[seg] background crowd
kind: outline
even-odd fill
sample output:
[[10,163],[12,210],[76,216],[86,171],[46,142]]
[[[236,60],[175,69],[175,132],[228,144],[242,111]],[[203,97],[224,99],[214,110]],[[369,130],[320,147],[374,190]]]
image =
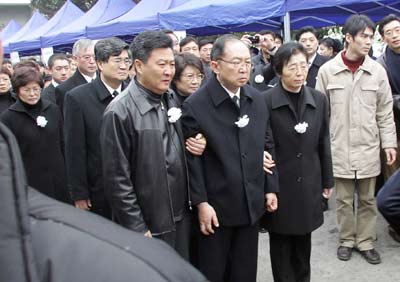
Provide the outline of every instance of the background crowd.
[[[343,28],[344,42],[329,38],[319,39],[318,31],[309,25],[297,31],[294,42],[283,43],[280,35],[265,29],[254,35],[244,34],[241,39],[226,34],[214,40],[187,37],[181,40],[171,31],[151,31],[138,34],[130,46],[118,38],[107,38],[95,42],[83,38],[74,44],[71,56],[54,53],[44,65],[34,60],[26,60],[14,65],[4,59],[0,71],[0,119],[14,134],[19,145],[29,185],[47,196],[101,216],[133,231],[163,240],[197,268],[211,281],[256,281],[259,232],[269,231],[271,264],[274,281],[310,281],[311,233],[323,224],[323,211],[328,209],[328,200],[335,188],[339,232],[337,258],[347,262],[357,249],[370,264],[381,264],[379,252],[374,248],[378,207],[389,223],[388,233],[400,243],[400,180],[398,155],[400,78],[397,70],[400,62],[400,19],[393,15],[386,16],[379,24],[378,31],[387,47],[379,59],[373,56],[371,47],[376,26],[367,16],[357,15],[349,18]],[[376,191],[384,184],[376,199]],[[380,174],[383,180],[376,182]]]

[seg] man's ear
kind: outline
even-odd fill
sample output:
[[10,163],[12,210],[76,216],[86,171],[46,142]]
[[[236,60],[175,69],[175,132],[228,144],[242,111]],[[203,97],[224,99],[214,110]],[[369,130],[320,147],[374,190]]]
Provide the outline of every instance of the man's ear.
[[210,66],[214,73],[218,74],[220,70],[219,69],[219,65],[217,61],[211,61],[210,64]]
[[137,59],[135,59],[133,63],[136,71],[136,74],[140,74],[138,75],[142,74],[143,70],[144,64],[141,60]]

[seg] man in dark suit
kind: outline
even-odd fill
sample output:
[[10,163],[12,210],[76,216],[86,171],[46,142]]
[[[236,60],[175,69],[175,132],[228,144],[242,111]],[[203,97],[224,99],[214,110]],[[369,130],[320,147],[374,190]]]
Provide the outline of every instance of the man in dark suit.
[[68,185],[71,195],[76,207],[85,210],[90,210],[111,220],[111,210],[105,199],[104,193],[103,180],[101,170],[101,157],[99,136],[103,112],[108,105],[121,91],[126,86],[122,83],[128,77],[128,72],[131,62],[127,44],[118,38],[109,38],[98,41],[94,48],[95,56],[99,71],[99,76],[91,82],[77,87],[66,93],[64,107],[64,130]]
[[197,207],[201,234],[199,238],[199,268],[211,282],[233,281],[250,282],[256,281],[257,264],[258,232],[257,222],[267,208],[273,212],[277,207],[276,191],[278,191],[277,174],[266,176],[263,171],[263,154],[268,123],[268,112],[262,95],[252,87],[247,85],[250,76],[251,58],[249,48],[242,41],[230,35],[219,37],[215,42],[211,54],[211,66],[215,74],[202,88],[188,98],[183,105],[182,125],[185,137],[192,137],[199,133],[203,134],[207,140],[207,146],[202,157],[188,155],[188,161],[192,204]]
[[68,79],[63,83],[56,87],[55,91],[56,101],[57,104],[60,108],[63,112],[64,97],[67,92],[72,89],[78,86],[86,83],[91,81],[96,78],[96,71],[97,69],[94,57],[94,44],[91,40],[87,39],[81,39],[74,43],[72,53],[74,57],[77,62],[77,69],[75,73]]
[[319,44],[318,43],[318,33],[313,27],[309,26],[305,26],[298,31],[296,35],[296,39],[299,43],[303,45],[307,52],[308,61],[309,69],[306,81],[308,87],[315,88],[316,83],[316,79],[319,69],[323,64],[329,60],[329,58],[319,55],[317,52]]
[[42,97],[50,101],[56,105],[55,89],[58,85],[66,81],[69,77],[69,70],[70,72],[69,62],[65,54],[53,54],[48,61],[48,67],[52,77],[52,80],[49,86],[43,89],[42,93]]

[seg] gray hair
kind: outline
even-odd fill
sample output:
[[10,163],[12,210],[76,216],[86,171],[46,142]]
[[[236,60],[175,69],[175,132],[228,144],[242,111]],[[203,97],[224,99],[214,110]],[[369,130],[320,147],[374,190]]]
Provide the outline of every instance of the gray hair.
[[74,43],[72,51],[72,55],[76,56],[79,53],[86,50],[94,45],[94,43],[92,40],[88,39],[80,39]]

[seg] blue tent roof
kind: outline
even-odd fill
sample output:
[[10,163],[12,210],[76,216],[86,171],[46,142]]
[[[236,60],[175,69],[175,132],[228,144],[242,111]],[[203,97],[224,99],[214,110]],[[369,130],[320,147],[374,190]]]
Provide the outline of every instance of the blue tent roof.
[[54,30],[51,34],[41,37],[42,47],[49,47],[68,43],[72,43],[82,38],[86,38],[86,26],[91,25],[98,25],[118,17],[124,14],[133,8],[136,4],[131,0],[99,0],[91,9],[82,16],[61,30]]
[[0,34],[0,39],[1,37],[3,41],[7,40],[13,36],[15,34],[21,29],[21,25],[16,22],[16,21],[12,19],[3,29]]
[[88,25],[87,32],[89,38],[96,39],[112,36],[130,35],[137,34],[145,30],[155,30],[161,28],[158,21],[157,13],[173,8],[177,7],[189,1],[190,0],[141,0],[134,8],[124,15],[106,23],[98,25]]
[[160,13],[159,18],[160,24],[165,28],[176,30],[185,30],[189,33],[201,35],[216,33],[225,33],[233,31],[247,30],[264,28],[280,25],[268,20],[268,18],[284,15],[284,0],[205,0],[201,1],[193,0],[183,5],[176,8]]
[[307,25],[311,25],[317,28],[320,27],[336,25],[343,25],[349,16],[356,14],[364,14],[370,17],[373,21],[377,22],[390,13],[400,15],[400,1],[396,0],[372,1],[374,0],[291,0],[286,0],[286,8],[290,15],[291,29],[298,29]]
[[85,13],[69,0],[68,0],[52,18],[45,24],[31,33],[27,34],[21,38],[16,41],[10,41],[9,45],[10,51],[17,51],[36,50],[41,48],[40,36],[59,30],[70,23],[70,19],[75,19],[83,15]]
[[10,53],[9,46],[9,42],[18,40],[27,34],[29,34],[33,32],[38,28],[46,23],[48,20],[42,15],[37,11],[35,11],[32,16],[26,24],[13,36],[7,40],[3,42],[4,49],[4,53]]

